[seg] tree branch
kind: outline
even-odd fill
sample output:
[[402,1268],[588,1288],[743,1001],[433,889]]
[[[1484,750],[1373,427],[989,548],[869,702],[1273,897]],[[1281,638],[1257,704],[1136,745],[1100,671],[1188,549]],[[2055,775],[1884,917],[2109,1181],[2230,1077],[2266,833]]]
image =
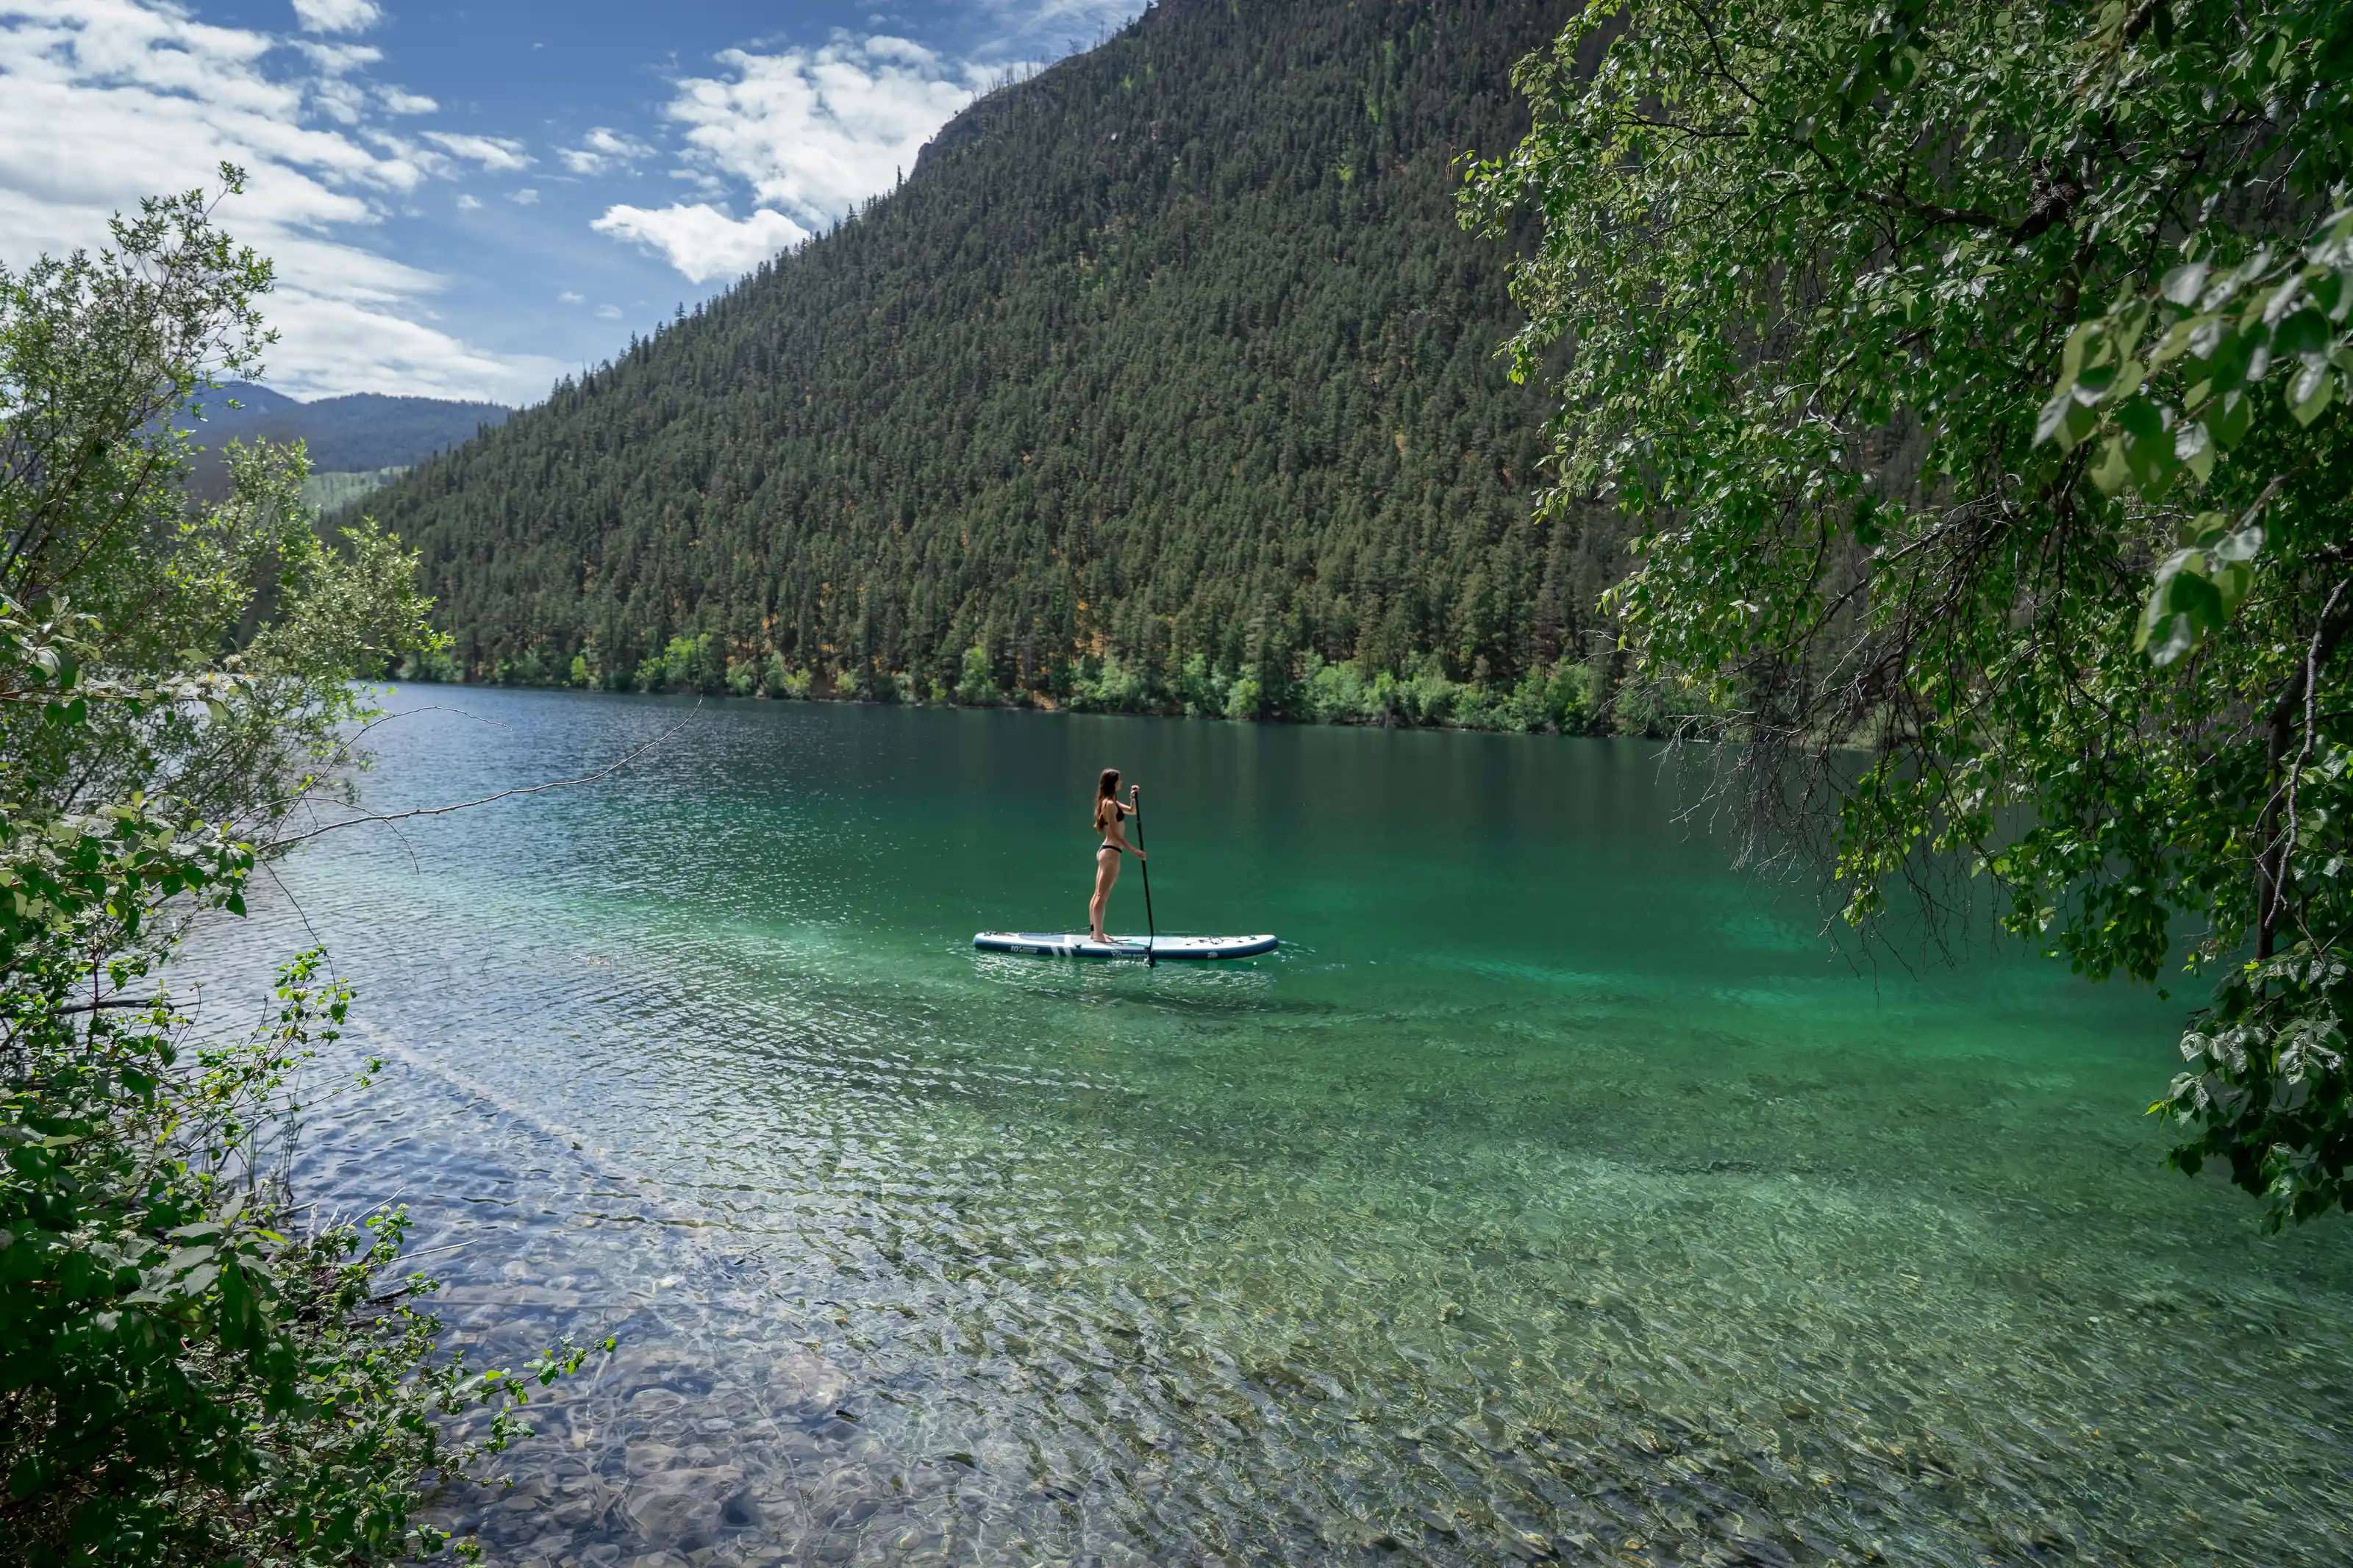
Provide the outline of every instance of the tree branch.
[[511,788],[469,801],[388,813],[367,813],[273,842],[270,848],[284,848],[340,829],[367,824],[388,824],[406,819],[441,816],[485,805],[503,799],[597,783],[609,777],[640,757],[665,745],[692,721],[693,713],[657,737],[637,746],[596,773],[574,778]]

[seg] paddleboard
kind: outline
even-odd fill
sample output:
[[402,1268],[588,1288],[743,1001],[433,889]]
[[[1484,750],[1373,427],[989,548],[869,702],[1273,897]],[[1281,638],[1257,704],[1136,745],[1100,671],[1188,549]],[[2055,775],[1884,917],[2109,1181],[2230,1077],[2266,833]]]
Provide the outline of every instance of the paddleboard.
[[1037,955],[1173,960],[1216,960],[1249,957],[1272,952],[1280,944],[1273,934],[1227,936],[1173,936],[1150,939],[1120,936],[1109,943],[1093,942],[1085,933],[1057,933],[983,931],[974,937],[974,946],[978,950]]

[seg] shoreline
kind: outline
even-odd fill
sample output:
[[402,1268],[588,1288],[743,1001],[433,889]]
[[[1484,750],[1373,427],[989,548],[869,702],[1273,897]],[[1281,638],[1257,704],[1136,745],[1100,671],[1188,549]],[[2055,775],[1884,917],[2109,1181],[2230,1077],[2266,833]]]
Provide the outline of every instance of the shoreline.
[[1460,689],[1491,696],[1483,710],[1465,719],[1448,713],[1417,715],[1398,707],[1366,712],[1307,713],[1266,711],[1240,714],[1207,710],[1192,703],[1118,706],[1060,700],[1050,693],[1009,693],[994,701],[959,701],[952,696],[890,695],[839,689],[828,691],[707,690],[685,685],[656,689],[540,681],[446,679],[418,671],[405,671],[382,678],[384,684],[622,697],[700,698],[714,700],[786,704],[820,703],[866,707],[973,711],[1013,711],[1042,715],[1142,718],[1226,724],[1439,731],[1583,739],[1671,741],[1694,715],[1646,713],[1624,721],[1606,708],[1576,723],[1512,721],[1514,717],[1495,714],[1509,700],[1493,698],[1489,689],[1463,686]]

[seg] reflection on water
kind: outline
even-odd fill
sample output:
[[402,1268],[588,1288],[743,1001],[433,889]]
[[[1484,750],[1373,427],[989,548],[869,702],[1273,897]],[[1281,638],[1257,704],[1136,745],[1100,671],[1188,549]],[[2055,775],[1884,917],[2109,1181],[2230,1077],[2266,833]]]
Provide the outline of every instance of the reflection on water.
[[[517,1358],[560,1332],[622,1346],[557,1393],[512,1467],[522,1485],[448,1500],[499,1563],[1309,1562],[2342,1563],[2353,1491],[2353,1272],[2341,1224],[2265,1241],[2239,1197],[2160,1171],[2161,1135],[2137,1115],[2168,1075],[2167,1014],[2019,959],[1874,984],[1819,947],[1809,911],[1766,900],[1677,826],[1655,752],[1603,743],[785,705],[717,705],[626,786],[530,798],[382,836],[342,835],[285,869],[286,892],[204,942],[216,999],[317,931],[362,992],[354,1046],[392,1058],[379,1089],[319,1112],[301,1178],[331,1210],[408,1202],[456,1342]],[[399,731],[370,796],[399,805],[575,772],[677,719],[661,701],[460,690]],[[1157,910],[1179,930],[1279,930],[1294,944],[1253,964],[1157,970],[971,953],[976,928],[1072,923],[1088,892],[1087,792],[1103,764],[1145,782]],[[1120,929],[1142,913],[1132,875],[1114,898]]]

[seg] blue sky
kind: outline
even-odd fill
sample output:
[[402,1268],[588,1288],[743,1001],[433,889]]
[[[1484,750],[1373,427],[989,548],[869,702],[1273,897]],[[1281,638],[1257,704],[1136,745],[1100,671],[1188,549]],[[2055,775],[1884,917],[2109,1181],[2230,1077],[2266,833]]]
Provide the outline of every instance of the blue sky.
[[269,383],[299,397],[363,390],[536,401],[555,376],[607,358],[639,331],[890,185],[936,127],[988,85],[1091,45],[1142,11],[1145,0],[913,0],[878,6],[829,0],[668,0],[660,5],[581,0],[0,0],[0,263],[103,242],[106,216],[148,193],[206,184],[224,158],[248,169],[249,192],[222,207],[224,224],[278,262]]

